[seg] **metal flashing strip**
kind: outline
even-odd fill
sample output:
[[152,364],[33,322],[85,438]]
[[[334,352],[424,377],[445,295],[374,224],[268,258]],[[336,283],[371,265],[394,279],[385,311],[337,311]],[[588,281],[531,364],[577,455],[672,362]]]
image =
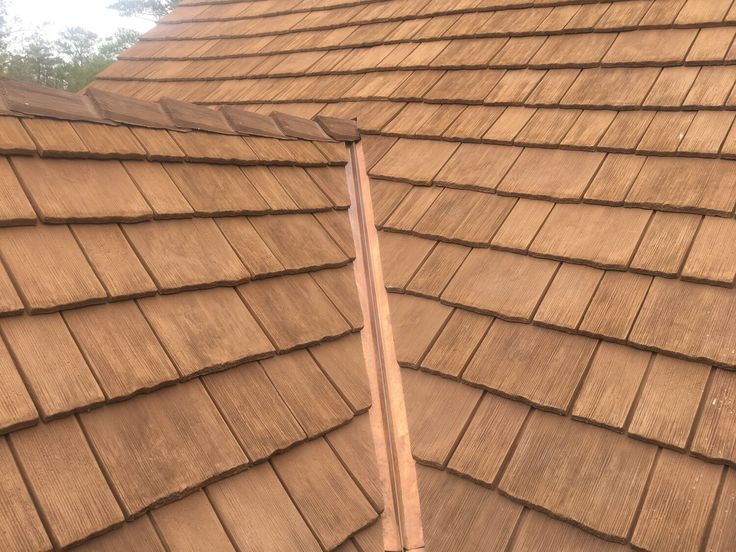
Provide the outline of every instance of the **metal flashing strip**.
[[411,450],[401,374],[395,351],[387,295],[384,282],[378,241],[362,142],[348,143],[349,160],[346,168],[351,205],[349,213],[356,254],[355,265],[356,279],[364,321],[364,329],[361,334],[373,405],[369,411],[380,476],[386,500],[383,516],[384,550],[392,552],[424,551],[424,541],[415,463]]

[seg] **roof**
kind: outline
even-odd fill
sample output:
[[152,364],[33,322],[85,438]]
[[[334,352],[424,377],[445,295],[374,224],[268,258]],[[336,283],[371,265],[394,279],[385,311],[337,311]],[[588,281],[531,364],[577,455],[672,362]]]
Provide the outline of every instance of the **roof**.
[[359,331],[363,325],[352,266],[355,254],[349,228],[345,143],[333,140],[327,132],[350,133],[347,121],[316,122],[286,115],[259,116],[238,108],[219,111],[171,100],[153,104],[93,91],[84,97],[3,80],[0,122],[0,253],[0,333],[0,550],[57,550],[81,543],[79,550],[310,550],[333,550],[352,536],[369,543],[381,528],[375,522],[383,508],[367,411],[371,404]]
[[303,115],[357,116],[370,171],[397,351],[401,363],[428,550],[623,550],[731,550],[736,539],[736,363],[734,213],[736,209],[735,36],[736,7],[731,0],[623,0],[612,2],[495,0],[267,1],[246,2],[186,1],[98,78],[93,86],[149,99],[170,95],[203,104],[243,104],[263,114],[276,109]]

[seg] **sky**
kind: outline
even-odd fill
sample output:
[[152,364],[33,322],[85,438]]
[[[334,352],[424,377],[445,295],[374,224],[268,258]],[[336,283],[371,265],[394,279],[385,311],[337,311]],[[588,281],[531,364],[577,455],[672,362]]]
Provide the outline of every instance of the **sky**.
[[127,18],[119,16],[116,12],[106,8],[115,0],[8,0],[8,11],[9,19],[18,18],[17,27],[25,31],[32,31],[37,27],[50,38],[54,38],[58,32],[70,27],[79,26],[92,31],[102,37],[110,36],[119,28],[129,28],[144,32],[153,26],[154,22],[141,18]]

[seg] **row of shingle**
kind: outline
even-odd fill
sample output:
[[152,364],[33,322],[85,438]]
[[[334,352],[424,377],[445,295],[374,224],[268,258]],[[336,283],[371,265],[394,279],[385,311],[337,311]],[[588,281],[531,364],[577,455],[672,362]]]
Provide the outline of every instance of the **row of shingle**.
[[44,157],[64,157],[168,160],[172,161],[219,162],[238,164],[270,163],[311,166],[344,164],[346,160],[345,146],[336,142],[312,142],[301,140],[282,140],[264,137],[245,137],[196,131],[184,133],[162,129],[127,126],[114,126],[89,122],[48,119],[21,119],[6,116],[0,118],[0,152],[11,154],[38,154]]
[[[350,421],[354,416],[316,365],[289,355],[189,382],[80,415],[46,423],[15,432],[0,442],[4,477],[3,494],[8,500],[4,511],[4,547],[14,548],[22,541],[32,550],[49,550],[48,536],[56,547],[65,547],[111,529],[121,522],[238,471],[276,451],[313,438]],[[323,546],[329,550],[377,518],[375,494],[366,499],[365,488],[374,493],[369,476],[375,477],[371,453],[357,458],[350,448],[371,449],[371,437],[365,422],[355,422],[328,436],[331,445],[319,438],[271,461],[301,514]],[[321,549],[272,471],[262,466],[209,486],[210,498],[222,498],[221,493],[239,481],[254,494],[260,484],[266,487],[253,505],[260,511],[267,505],[285,515],[274,518],[268,526],[287,535],[296,533],[308,549]],[[234,532],[261,541],[275,535],[262,533],[262,528],[238,522]],[[340,512],[339,522],[328,524],[312,500],[314,492],[325,495],[320,507]],[[317,409],[293,391],[294,380],[323,401]],[[16,461],[35,500],[36,511],[19,473]],[[232,489],[230,498],[237,500],[242,490]],[[238,380],[238,393],[232,392],[233,379]],[[334,485],[320,485],[329,478]],[[39,515],[45,520],[46,537]],[[261,407],[266,399],[270,408]]]
[[[417,19],[405,21],[401,24],[371,23],[346,27],[329,32],[319,31],[297,31],[257,37],[245,37],[237,35],[228,38],[175,40],[151,39],[141,41],[124,54],[124,59],[183,59],[263,56],[267,54],[293,53],[353,47],[388,52],[394,50],[394,45],[409,42],[415,43],[401,47],[408,54],[418,43],[426,41],[451,40],[452,44],[444,55],[451,57],[464,53],[477,63],[487,63],[506,42],[505,37],[510,34],[542,38],[523,38],[512,41],[518,45],[541,46],[546,35],[568,34],[550,40],[547,46],[582,43],[598,51],[608,40],[604,33],[637,31],[641,27],[625,19],[611,18],[613,24],[594,29],[597,19],[611,4],[590,4],[585,6],[558,7],[537,27],[523,27],[527,22],[523,21],[501,33],[497,25],[477,28],[484,21],[475,14],[460,22],[457,18]],[[721,52],[725,55],[733,36],[726,26],[702,30],[693,50],[693,61],[703,54],[707,60]],[[653,18],[644,26],[648,29],[668,28],[672,21]],[[621,40],[625,44],[639,37],[649,37],[652,33],[637,33]],[[594,31],[603,38],[587,35],[577,38],[572,34]],[[472,51],[470,44],[484,46],[488,53]],[[670,16],[678,9],[674,2],[664,2],[669,4]],[[717,20],[700,22],[697,26],[719,24]],[[630,3],[635,9],[640,9],[642,2]],[[522,9],[511,13],[515,17],[526,11]],[[573,17],[579,7],[583,16]],[[571,56],[581,54],[570,51]]]
[[[736,202],[736,175],[733,170],[734,162],[729,160],[670,157],[513,147],[496,145],[459,144],[450,142],[401,139],[389,145],[388,151],[370,170],[371,177],[418,184],[411,197],[401,204],[391,218],[403,228],[413,228],[436,197],[442,194],[449,202],[458,192],[443,191],[442,186],[498,194],[482,199],[474,195],[466,196],[477,201],[500,203],[507,200],[505,196],[542,198],[569,203],[581,202],[713,214],[731,218]],[[423,204],[416,204],[414,198],[424,198]],[[380,226],[386,220],[378,220]]]
[[300,272],[318,268],[343,266],[353,257],[352,245],[346,242],[344,235],[350,235],[346,213],[328,213],[319,217],[307,214],[211,219],[203,218],[154,221],[128,225],[47,225],[0,229],[0,251],[10,277],[2,270],[4,294],[2,309],[3,313],[14,313],[26,308],[32,312],[47,312],[66,307],[189,289],[237,284],[267,276]]
[[[708,542],[710,550],[727,550],[734,519],[730,508],[736,472],[681,454],[639,442],[623,435],[541,411],[461,384],[411,370],[404,370],[404,384],[409,392],[407,398],[414,453],[420,462],[443,467],[486,486],[497,488],[505,495],[612,540],[631,543],[638,548],[649,550],[696,549],[703,542]],[[710,514],[718,502],[719,508],[713,524],[709,524]],[[677,523],[678,532],[661,529]],[[575,494],[570,496],[570,481],[575,481]],[[597,550],[605,545],[592,539]],[[667,385],[661,381],[646,385]],[[656,359],[652,372],[657,372]],[[614,507],[618,515],[610,515]]]
[[0,210],[0,218],[3,226],[35,223],[37,218],[46,222],[133,222],[145,220],[199,216],[215,216],[309,212],[324,212],[321,217],[339,216],[332,209],[347,209],[349,202],[344,184],[344,167],[303,168],[292,166],[240,166],[180,163],[154,163],[142,161],[43,159],[35,157],[14,157],[9,160],[0,156],[0,169],[6,201]]
[[[404,108],[380,130],[382,135],[417,138],[431,138],[467,142],[480,142],[574,149],[651,154],[675,154],[683,156],[716,157],[720,155],[726,157],[736,156],[736,130],[732,126],[735,116],[733,112],[710,111],[628,111],[486,106],[469,106],[442,104],[408,103],[399,105]],[[484,148],[463,146],[480,154],[484,153]]]
[[[1,410],[0,427],[7,430],[35,421],[39,415],[47,419],[112,400],[117,400],[205,372],[221,370],[250,359],[266,357],[344,335],[359,328],[362,324],[350,266],[344,268],[264,280],[237,287],[195,291],[85,307],[51,314],[10,316],[1,320],[0,327],[9,349],[2,351],[2,381],[5,389],[12,390]],[[367,397],[361,388],[361,371],[339,361],[340,371],[334,377],[357,411],[366,408]],[[286,319],[279,313],[290,313]]]
[[736,52],[732,46],[736,27],[696,29],[645,30],[622,33],[595,33],[542,37],[494,38],[441,40],[421,42],[405,42],[353,49],[345,48],[259,55],[219,57],[193,55],[176,58],[166,54],[166,46],[150,55],[153,59],[124,59],[101,73],[99,78],[111,78],[155,80],[245,78],[350,73],[380,70],[451,69],[517,68],[543,69],[563,67],[693,65],[729,63],[736,61]]
[[364,5],[369,3],[384,0],[333,0],[326,2],[318,2],[314,0],[224,0],[186,0],[181,2],[178,9],[162,18],[162,22],[171,22],[195,17],[200,18],[221,18],[271,16],[302,11],[324,10],[357,5]]
[[[143,95],[152,99],[167,95],[176,89],[190,101],[205,103],[232,102],[232,89],[242,90],[251,103],[272,102],[271,109],[282,103],[294,102],[319,103],[378,100],[405,101],[424,101],[430,103],[453,103],[471,105],[519,105],[520,99],[508,99],[508,86],[518,89],[520,95],[526,98],[523,104],[530,107],[560,106],[570,108],[634,109],[645,105],[649,109],[680,107],[712,109],[733,107],[735,96],[732,91],[736,76],[731,67],[642,68],[625,68],[554,69],[546,71],[514,70],[463,70],[385,71],[360,74],[227,80],[200,80],[147,82]],[[101,80],[95,85],[122,93],[141,93],[141,80]],[[654,93],[648,101],[652,89]]]
[[[416,188],[407,194],[405,189],[396,192],[406,194],[403,201],[381,226],[403,234],[385,233],[386,247],[396,258],[387,270],[389,275],[404,274],[415,255],[426,255],[435,243],[428,240],[413,240],[403,233],[450,242],[446,245],[457,244],[512,251],[537,257],[563,260],[590,266],[662,276],[729,287],[733,286],[736,275],[736,252],[732,246],[736,234],[736,221],[719,217],[592,205],[577,205],[483,194],[467,191]],[[395,184],[379,182],[379,191]],[[407,256],[413,248],[415,254]]]
[[[190,21],[170,22],[156,27],[145,35],[145,39],[188,39],[219,38],[232,36],[251,37],[280,35],[296,31],[324,31],[348,28],[349,34],[355,30],[349,27],[360,25],[360,34],[385,37],[402,26],[416,36],[417,28],[421,27],[421,33],[431,36],[457,36],[541,32],[559,29],[584,30],[620,30],[639,26],[662,25],[692,26],[734,21],[736,9],[731,9],[731,0],[717,0],[707,3],[697,0],[651,0],[632,2],[594,3],[546,2],[544,6],[534,7],[526,3],[515,6],[499,4],[494,1],[486,7],[479,1],[474,6],[451,4],[455,10],[468,12],[433,16],[431,11],[421,12],[421,4],[434,5],[423,0],[416,0],[340,8],[325,11],[297,12],[259,18],[210,20],[194,18]],[[447,12],[450,4],[442,3],[439,13]]]

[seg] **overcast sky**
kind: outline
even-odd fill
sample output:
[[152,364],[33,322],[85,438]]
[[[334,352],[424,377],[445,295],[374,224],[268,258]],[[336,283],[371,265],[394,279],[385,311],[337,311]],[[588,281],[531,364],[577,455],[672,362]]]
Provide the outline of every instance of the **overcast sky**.
[[106,8],[115,0],[9,0],[8,10],[10,18],[17,18],[19,25],[22,29],[31,31],[37,27],[42,27],[42,31],[50,37],[55,37],[58,32],[68,27],[79,26],[92,31],[103,37],[111,35],[119,28],[129,28],[144,32],[153,26],[153,22],[140,18],[125,18],[120,16],[114,11]]

